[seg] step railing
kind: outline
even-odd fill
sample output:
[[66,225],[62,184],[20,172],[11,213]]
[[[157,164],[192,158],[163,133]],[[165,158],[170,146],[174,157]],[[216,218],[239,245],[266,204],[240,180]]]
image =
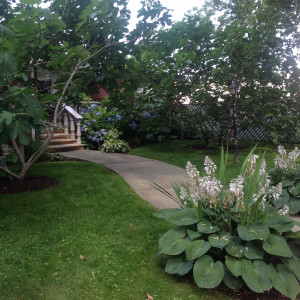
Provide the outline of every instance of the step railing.
[[68,106],[64,106],[64,108],[62,112],[58,117],[58,127],[64,130],[64,134],[67,134],[69,138],[77,140],[77,144],[81,144],[81,121],[83,118],[80,114],[75,111],[72,107]]

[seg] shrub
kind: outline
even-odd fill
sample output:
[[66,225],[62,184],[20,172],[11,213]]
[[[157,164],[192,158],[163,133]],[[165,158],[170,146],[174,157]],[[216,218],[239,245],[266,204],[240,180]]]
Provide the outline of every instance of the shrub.
[[281,181],[282,192],[281,196],[278,201],[272,202],[274,206],[279,209],[285,206],[288,206],[291,214],[299,213],[300,209],[300,167],[298,163],[297,165],[297,160],[300,154],[300,151],[297,147],[292,151],[288,154],[287,153],[283,146],[278,146],[279,155],[276,156],[275,161],[275,168],[270,170],[271,180],[271,185],[278,185]]
[[165,272],[172,274],[184,275],[192,271],[196,284],[201,288],[215,288],[223,281],[230,289],[239,289],[245,284],[252,290],[259,293],[269,290],[273,287],[294,300],[300,290],[298,281],[300,277],[300,261],[299,256],[294,247],[294,243],[300,236],[299,232],[294,234],[291,230],[295,223],[288,215],[288,209],[278,210],[270,205],[270,201],[276,201],[279,197],[280,190],[279,186],[271,187],[266,171],[266,165],[264,160],[251,152],[245,161],[238,178],[232,180],[227,187],[225,180],[226,163],[228,154],[221,150],[221,162],[218,180],[215,174],[217,166],[206,156],[204,166],[205,174],[201,175],[195,166],[188,162],[186,168],[188,183],[181,183],[173,182],[176,197],[157,185],[158,189],[178,202],[182,209],[165,209],[155,214],[158,218],[162,218],[177,226],[164,234],[159,240],[159,252],[168,256]]
[[105,136],[105,140],[103,144],[100,149],[101,151],[109,153],[117,152],[121,152],[124,153],[128,151],[129,151],[130,148],[127,142],[123,140],[119,139],[120,133],[118,130],[109,130]]
[[53,161],[64,161],[65,158],[63,154],[59,152],[55,152],[57,153],[51,153],[50,156],[50,160]]

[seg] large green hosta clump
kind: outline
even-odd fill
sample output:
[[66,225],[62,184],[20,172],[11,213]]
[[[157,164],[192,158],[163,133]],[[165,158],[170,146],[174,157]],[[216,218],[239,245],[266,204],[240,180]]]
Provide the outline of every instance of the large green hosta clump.
[[[182,275],[192,272],[196,283],[201,288],[215,288],[223,281],[230,289],[238,289],[246,284],[250,289],[258,293],[262,293],[273,288],[294,300],[300,291],[299,281],[300,277],[300,254],[298,250],[300,234],[291,231],[295,223],[288,215],[288,208],[278,210],[270,205],[270,201],[276,201],[280,196],[281,191],[279,186],[272,187],[265,171],[265,161],[257,156],[250,153],[244,165],[238,178],[231,181],[228,188],[224,188],[225,184],[225,168],[227,157],[222,150],[219,180],[215,176],[216,165],[207,157],[205,161],[205,176],[201,176],[198,170],[191,163],[187,164],[188,183],[182,184],[174,183],[173,187],[177,195],[177,201],[183,209],[165,209],[155,214],[158,218],[162,218],[177,226],[164,234],[159,241],[159,249],[160,253],[168,256],[167,263],[165,269],[166,273]],[[158,189],[172,197],[168,192],[157,186]]]

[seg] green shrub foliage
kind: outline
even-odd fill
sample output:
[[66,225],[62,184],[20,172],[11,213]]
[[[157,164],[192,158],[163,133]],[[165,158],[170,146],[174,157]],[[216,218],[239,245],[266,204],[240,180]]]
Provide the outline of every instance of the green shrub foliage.
[[162,218],[177,226],[164,234],[159,240],[159,251],[168,257],[165,269],[166,273],[182,275],[192,272],[196,284],[201,288],[215,288],[223,281],[230,289],[238,289],[246,285],[252,290],[258,293],[262,293],[269,290],[273,287],[281,293],[295,300],[300,290],[299,282],[300,256],[295,245],[299,242],[300,232],[292,232],[295,223],[289,216],[289,210],[285,208],[279,210],[269,203],[279,201],[281,195],[280,185],[272,186],[266,172],[266,165],[263,157],[260,158],[251,151],[244,163],[239,176],[227,185],[225,173],[228,154],[221,150],[221,164],[217,180],[215,164],[207,156],[204,163],[204,172],[202,176],[195,166],[188,162],[186,169],[188,179],[186,183],[172,182],[176,197],[157,185],[156,188],[177,201],[182,209],[165,209],[155,214],[157,218]]

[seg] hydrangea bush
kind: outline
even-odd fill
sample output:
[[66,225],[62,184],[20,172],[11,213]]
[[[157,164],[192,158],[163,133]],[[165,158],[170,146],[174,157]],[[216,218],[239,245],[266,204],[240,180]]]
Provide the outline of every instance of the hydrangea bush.
[[299,213],[300,209],[300,165],[296,163],[300,155],[300,151],[296,146],[294,150],[287,154],[287,153],[283,146],[278,146],[278,153],[279,153],[276,157],[274,162],[275,168],[270,170],[271,182],[272,185],[276,185],[281,184],[282,192],[279,201],[272,202],[276,208],[289,207],[290,213],[294,214]]
[[300,259],[295,246],[299,240],[300,235],[291,231],[295,223],[289,216],[289,210],[285,207],[278,210],[269,203],[279,201],[282,190],[281,183],[271,187],[264,159],[255,155],[251,152],[243,164],[240,174],[227,185],[225,173],[228,154],[221,150],[221,163],[218,178],[216,175],[217,167],[209,157],[205,158],[203,175],[199,172],[195,166],[188,162],[186,168],[188,183],[180,183],[172,182],[176,197],[157,185],[157,189],[175,200],[180,205],[181,209],[165,209],[155,214],[158,218],[162,218],[178,226],[164,234],[159,240],[159,252],[167,256],[167,261],[165,269],[166,273],[182,275],[192,272],[196,283],[201,288],[215,288],[223,281],[229,288],[238,289],[245,285],[257,293],[262,293],[269,290],[273,287],[283,294],[295,299],[300,290],[298,281],[300,277]]
[[123,133],[118,129],[121,127],[121,122],[123,118],[117,108],[113,108],[109,109],[107,107],[100,105],[95,105],[91,104],[86,108],[82,108],[81,114],[84,118],[83,124],[81,128],[82,134],[82,139],[87,146],[92,149],[97,149],[101,150],[105,152],[125,152],[129,150],[129,145],[123,140],[119,138]]

